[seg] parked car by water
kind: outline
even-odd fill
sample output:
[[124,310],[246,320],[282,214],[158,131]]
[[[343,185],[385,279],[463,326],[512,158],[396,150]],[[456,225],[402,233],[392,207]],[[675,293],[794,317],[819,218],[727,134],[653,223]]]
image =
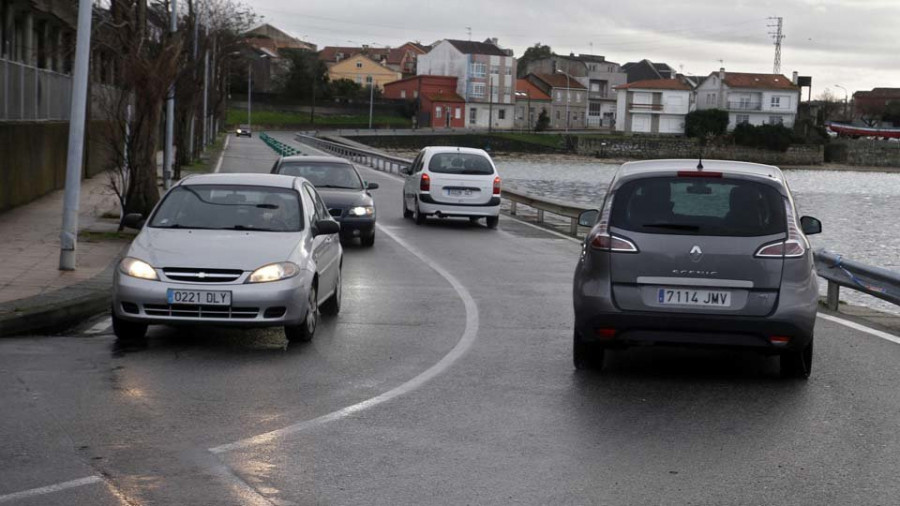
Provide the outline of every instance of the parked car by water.
[[413,218],[417,224],[424,224],[428,216],[441,218],[454,217],[467,217],[474,222],[483,217],[490,229],[498,226],[501,196],[501,179],[491,158],[484,150],[458,147],[426,147],[420,151],[408,168],[403,170],[406,177],[403,193],[403,213],[405,218]]
[[363,247],[374,246],[376,217],[375,204],[369,191],[378,188],[378,184],[364,181],[354,166],[345,159],[328,156],[301,156],[286,156],[276,161],[271,170],[272,174],[279,174],[303,177],[313,184],[323,199],[331,216],[341,224],[341,239],[346,242],[358,237]]
[[575,330],[573,340],[573,357],[576,368],[600,368],[606,349],[648,344],[737,347],[780,356],[781,374],[786,377],[808,377],[811,371],[818,296],[817,279],[806,234],[820,233],[822,224],[815,218],[798,216],[791,193],[778,167],[739,162],[684,160],[662,160],[624,163],[615,175],[600,209],[581,213],[580,224],[593,227],[586,237],[574,277]]
[[184,178],[168,192],[145,221],[142,216],[133,214],[125,216],[125,225],[141,229],[114,274],[112,319],[115,335],[122,340],[142,339],[151,324],[181,325],[204,324],[252,327],[283,326],[288,341],[306,341],[312,339],[317,327],[320,310],[328,314],[338,314],[341,304],[341,273],[343,252],[336,238],[341,226],[332,219],[313,186],[302,178],[252,174],[211,174]]

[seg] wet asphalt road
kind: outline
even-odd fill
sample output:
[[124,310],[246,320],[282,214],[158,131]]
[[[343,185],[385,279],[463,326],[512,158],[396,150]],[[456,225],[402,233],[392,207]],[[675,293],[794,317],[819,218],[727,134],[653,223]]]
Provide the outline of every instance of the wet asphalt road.
[[[103,325],[104,315],[60,336],[0,340],[0,504],[81,505],[134,504],[711,504],[896,504],[900,493],[895,471],[900,468],[898,345],[819,319],[813,378],[804,383],[777,379],[777,361],[737,352],[643,349],[610,354],[603,374],[577,373],[571,368],[571,277],[579,245],[503,218],[497,231],[463,222],[435,221],[422,228],[401,217],[399,180],[364,169],[364,177],[381,185],[375,194],[380,227],[374,249],[345,248],[344,303],[340,316],[324,319],[313,343],[287,347],[279,330],[152,329],[147,347],[121,349]],[[276,156],[257,139],[231,138],[222,172],[268,171]],[[92,476],[94,482],[53,492],[40,488]],[[35,489],[40,492],[18,498],[9,494]]]

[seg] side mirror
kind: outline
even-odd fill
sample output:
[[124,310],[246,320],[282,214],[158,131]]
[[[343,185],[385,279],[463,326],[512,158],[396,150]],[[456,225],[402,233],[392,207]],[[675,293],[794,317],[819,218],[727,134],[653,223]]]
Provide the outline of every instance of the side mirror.
[[328,235],[335,234],[340,232],[340,224],[332,219],[325,219],[323,220],[319,220],[315,222],[315,227],[313,231],[313,236],[315,237],[321,235]]
[[405,175],[409,175],[412,173],[411,170],[411,166],[407,166],[405,167],[401,167],[399,172]]
[[801,228],[804,234],[808,235],[817,234],[822,232],[822,226],[821,221],[816,218],[809,216],[804,216],[800,218],[800,222]]
[[578,219],[578,225],[586,227],[592,227],[596,224],[600,214],[598,210],[588,210],[580,213]]
[[368,190],[372,190],[380,188],[379,187],[378,183],[371,182],[367,182],[365,183],[367,191]]
[[122,221],[123,226],[129,228],[136,229],[140,229],[144,227],[145,221],[141,213],[130,213],[125,215]]

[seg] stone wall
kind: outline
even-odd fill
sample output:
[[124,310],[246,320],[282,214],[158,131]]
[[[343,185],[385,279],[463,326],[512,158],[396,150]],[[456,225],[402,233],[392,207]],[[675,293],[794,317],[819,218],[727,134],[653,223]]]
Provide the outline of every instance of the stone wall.
[[828,152],[829,156],[828,161],[850,165],[878,167],[900,167],[900,142],[881,140],[849,139],[845,140],[833,141],[829,146]]
[[371,136],[361,135],[346,137],[371,147],[413,150],[417,150],[429,146],[454,146],[484,149],[490,151],[540,153],[561,153],[565,150],[534,143],[487,134],[478,134],[446,135],[436,134],[434,135],[375,135]]
[[[679,137],[667,137],[653,138],[649,137],[607,138],[591,138],[579,137],[577,150],[579,154],[604,158],[641,159],[696,158],[700,156],[700,148],[697,140]],[[824,147],[820,145],[792,145],[786,152],[782,152],[736,146],[708,146],[703,149],[703,158],[733,160],[779,165],[818,165],[824,163]]]
[[[64,188],[68,142],[68,122],[48,122],[0,122],[0,212],[27,203],[52,191]],[[101,139],[95,135],[90,138],[90,146],[85,152],[85,176],[90,177],[102,171],[106,163],[106,152]],[[94,130],[100,130],[96,124]]]

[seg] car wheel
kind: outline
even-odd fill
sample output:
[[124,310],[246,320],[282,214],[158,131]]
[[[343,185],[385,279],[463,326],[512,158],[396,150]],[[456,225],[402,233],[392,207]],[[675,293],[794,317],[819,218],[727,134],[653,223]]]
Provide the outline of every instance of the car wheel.
[[602,347],[583,342],[576,331],[573,336],[573,361],[574,367],[578,370],[593,370],[598,371],[602,369],[605,351]]
[[412,218],[413,214],[413,212],[407,209],[405,196],[404,194],[403,201],[403,218],[407,219]]
[[780,357],[780,373],[782,378],[806,379],[811,375],[813,352],[813,341],[810,341],[808,345],[801,350],[784,352]]
[[486,218],[486,223],[488,228],[492,229],[496,229],[498,227],[499,221],[499,216],[490,216]]
[[375,239],[375,232],[373,231],[369,236],[360,238],[362,247],[371,247],[374,245]]
[[332,316],[336,315],[340,312],[342,296],[342,270],[339,269],[333,295],[320,306],[321,312],[327,315]]
[[425,215],[421,213],[418,204],[416,204],[415,211],[414,209],[413,216],[414,220],[417,225],[424,225],[426,221],[426,219]]
[[318,322],[319,310],[318,306],[316,285],[312,285],[309,292],[308,309],[305,319],[300,325],[289,325],[284,327],[285,335],[289,342],[310,342],[314,336]]
[[118,340],[125,342],[141,341],[145,338],[148,327],[147,325],[128,321],[120,318],[113,312],[112,315],[113,331]]

